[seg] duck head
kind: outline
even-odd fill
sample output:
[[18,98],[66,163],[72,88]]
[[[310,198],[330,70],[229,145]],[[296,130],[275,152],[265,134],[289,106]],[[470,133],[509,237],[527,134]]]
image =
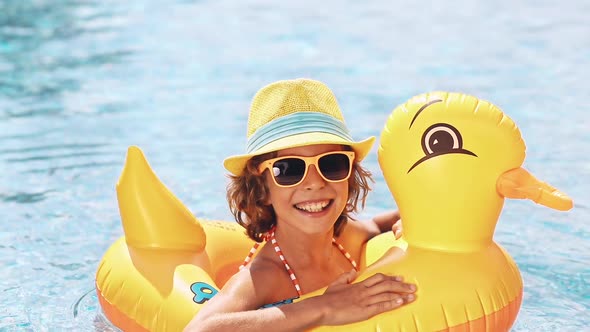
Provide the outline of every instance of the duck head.
[[476,251],[490,244],[505,197],[532,199],[539,203],[559,209],[571,209],[571,199],[542,182],[537,180],[521,167],[525,157],[525,144],[515,123],[496,106],[486,101],[460,93],[434,92],[416,96],[393,110],[382,132],[378,152],[379,163],[389,188],[399,208],[404,224],[404,236],[409,245],[445,251]]

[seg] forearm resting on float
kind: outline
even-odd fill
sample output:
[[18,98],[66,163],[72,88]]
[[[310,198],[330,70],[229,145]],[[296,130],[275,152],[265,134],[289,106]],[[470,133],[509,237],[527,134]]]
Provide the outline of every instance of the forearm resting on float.
[[358,283],[351,283],[358,275],[354,270],[344,273],[331,284],[322,295],[315,296],[295,303],[266,309],[224,313],[200,311],[184,331],[257,331],[261,330],[286,331],[300,331],[326,325],[342,325],[365,320],[376,315],[399,307],[404,304],[414,301],[415,285],[404,283],[400,276],[388,276],[378,273]]
[[276,307],[238,312],[220,313],[215,313],[203,318],[200,314],[191,321],[184,331],[189,332],[217,331],[221,332],[226,331],[230,332],[239,331],[243,332],[254,331],[300,331],[309,329],[323,325],[323,322],[326,311],[319,308],[317,298],[313,297],[303,301]]

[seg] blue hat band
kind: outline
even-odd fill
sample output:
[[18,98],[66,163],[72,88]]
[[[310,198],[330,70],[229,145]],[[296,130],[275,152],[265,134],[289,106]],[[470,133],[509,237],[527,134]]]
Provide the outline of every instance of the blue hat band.
[[315,112],[298,112],[275,119],[259,128],[248,140],[247,145],[247,153],[252,153],[264,146],[274,141],[287,137],[299,134],[317,132],[335,135],[347,141],[352,142],[352,138],[343,122],[327,114]]

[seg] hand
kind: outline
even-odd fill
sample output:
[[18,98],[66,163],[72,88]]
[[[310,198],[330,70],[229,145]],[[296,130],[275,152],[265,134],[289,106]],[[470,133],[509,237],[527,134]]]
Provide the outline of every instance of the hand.
[[403,230],[401,218],[392,225],[392,231],[394,235],[396,240],[400,238],[402,235],[402,230]]
[[324,304],[326,309],[322,325],[342,325],[362,321],[381,313],[395,309],[403,305],[414,301],[415,297],[416,286],[402,282],[402,278],[398,276],[388,276],[378,273],[364,280],[357,283],[350,283],[356,278],[357,274],[354,270],[343,274],[329,286],[324,294],[315,298]]

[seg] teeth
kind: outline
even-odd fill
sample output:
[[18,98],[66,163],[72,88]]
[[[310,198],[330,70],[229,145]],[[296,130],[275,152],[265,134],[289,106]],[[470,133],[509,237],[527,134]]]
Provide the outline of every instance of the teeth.
[[295,205],[296,208],[302,210],[309,212],[319,212],[323,210],[329,203],[329,200],[325,200],[327,201],[308,203],[304,203]]

